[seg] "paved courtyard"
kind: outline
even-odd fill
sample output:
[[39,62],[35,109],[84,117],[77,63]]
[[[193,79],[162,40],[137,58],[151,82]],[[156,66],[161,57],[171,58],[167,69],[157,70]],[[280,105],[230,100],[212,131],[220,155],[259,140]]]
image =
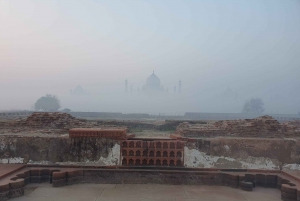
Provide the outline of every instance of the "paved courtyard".
[[14,201],[259,201],[280,201],[280,191],[277,189],[257,188],[252,192],[248,192],[228,187],[218,186],[199,186],[177,185],[130,184],[118,185],[120,184],[81,184],[57,188],[53,188],[50,184],[35,185],[31,184],[26,186],[25,196],[9,200]]

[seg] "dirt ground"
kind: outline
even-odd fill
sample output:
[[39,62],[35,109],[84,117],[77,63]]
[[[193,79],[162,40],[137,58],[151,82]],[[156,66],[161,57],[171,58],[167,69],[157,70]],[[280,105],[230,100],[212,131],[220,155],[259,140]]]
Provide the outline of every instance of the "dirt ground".
[[81,184],[57,188],[53,188],[50,184],[37,185],[31,184],[27,186],[26,185],[25,196],[9,200],[14,201],[89,201],[129,201],[127,200],[136,201],[255,201],[259,200],[264,201],[280,201],[280,190],[276,189],[260,188],[256,188],[251,192],[244,191],[228,187],[220,186],[199,186],[177,185],[132,184]]

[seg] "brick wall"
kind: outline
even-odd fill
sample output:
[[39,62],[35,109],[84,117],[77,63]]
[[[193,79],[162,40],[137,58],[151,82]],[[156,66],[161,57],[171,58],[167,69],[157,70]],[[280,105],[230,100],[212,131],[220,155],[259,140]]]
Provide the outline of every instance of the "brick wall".
[[122,165],[150,166],[183,166],[183,155],[184,141],[162,140],[146,141],[144,140],[124,140],[121,144]]

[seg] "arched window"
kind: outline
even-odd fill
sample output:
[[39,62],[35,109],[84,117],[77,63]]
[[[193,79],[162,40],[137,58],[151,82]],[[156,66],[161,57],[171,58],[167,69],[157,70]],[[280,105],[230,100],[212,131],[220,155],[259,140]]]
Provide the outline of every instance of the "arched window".
[[170,160],[170,166],[175,166],[174,161],[175,160]]
[[144,165],[147,165],[147,160],[145,159],[143,159],[142,164],[142,165],[146,166]]
[[134,142],[132,140],[129,144],[129,148],[134,148]]
[[163,160],[163,164],[161,165],[165,166],[168,166],[167,160]]
[[150,159],[149,161],[149,165],[154,165],[154,163],[153,159]]
[[156,161],[156,164],[154,165],[161,166],[161,162],[158,158]]
[[127,147],[127,142],[124,141],[122,144],[122,147]]
[[133,159],[129,159],[129,161],[128,165],[134,165],[134,160]]
[[177,149],[181,149],[182,147],[182,143],[181,142],[177,142]]
[[135,164],[137,165],[141,165],[141,163],[140,159],[137,159]]

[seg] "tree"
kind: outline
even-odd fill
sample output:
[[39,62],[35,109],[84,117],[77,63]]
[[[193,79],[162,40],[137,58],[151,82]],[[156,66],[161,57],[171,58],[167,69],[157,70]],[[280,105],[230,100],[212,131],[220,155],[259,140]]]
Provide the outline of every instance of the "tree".
[[253,98],[251,99],[246,101],[246,102],[243,107],[243,111],[241,112],[246,113],[263,113],[264,111],[264,103],[261,99],[257,98]]
[[34,105],[34,109],[36,110],[45,111],[56,111],[61,107],[60,104],[60,100],[54,95],[47,94],[47,95],[42,97],[38,99]]

